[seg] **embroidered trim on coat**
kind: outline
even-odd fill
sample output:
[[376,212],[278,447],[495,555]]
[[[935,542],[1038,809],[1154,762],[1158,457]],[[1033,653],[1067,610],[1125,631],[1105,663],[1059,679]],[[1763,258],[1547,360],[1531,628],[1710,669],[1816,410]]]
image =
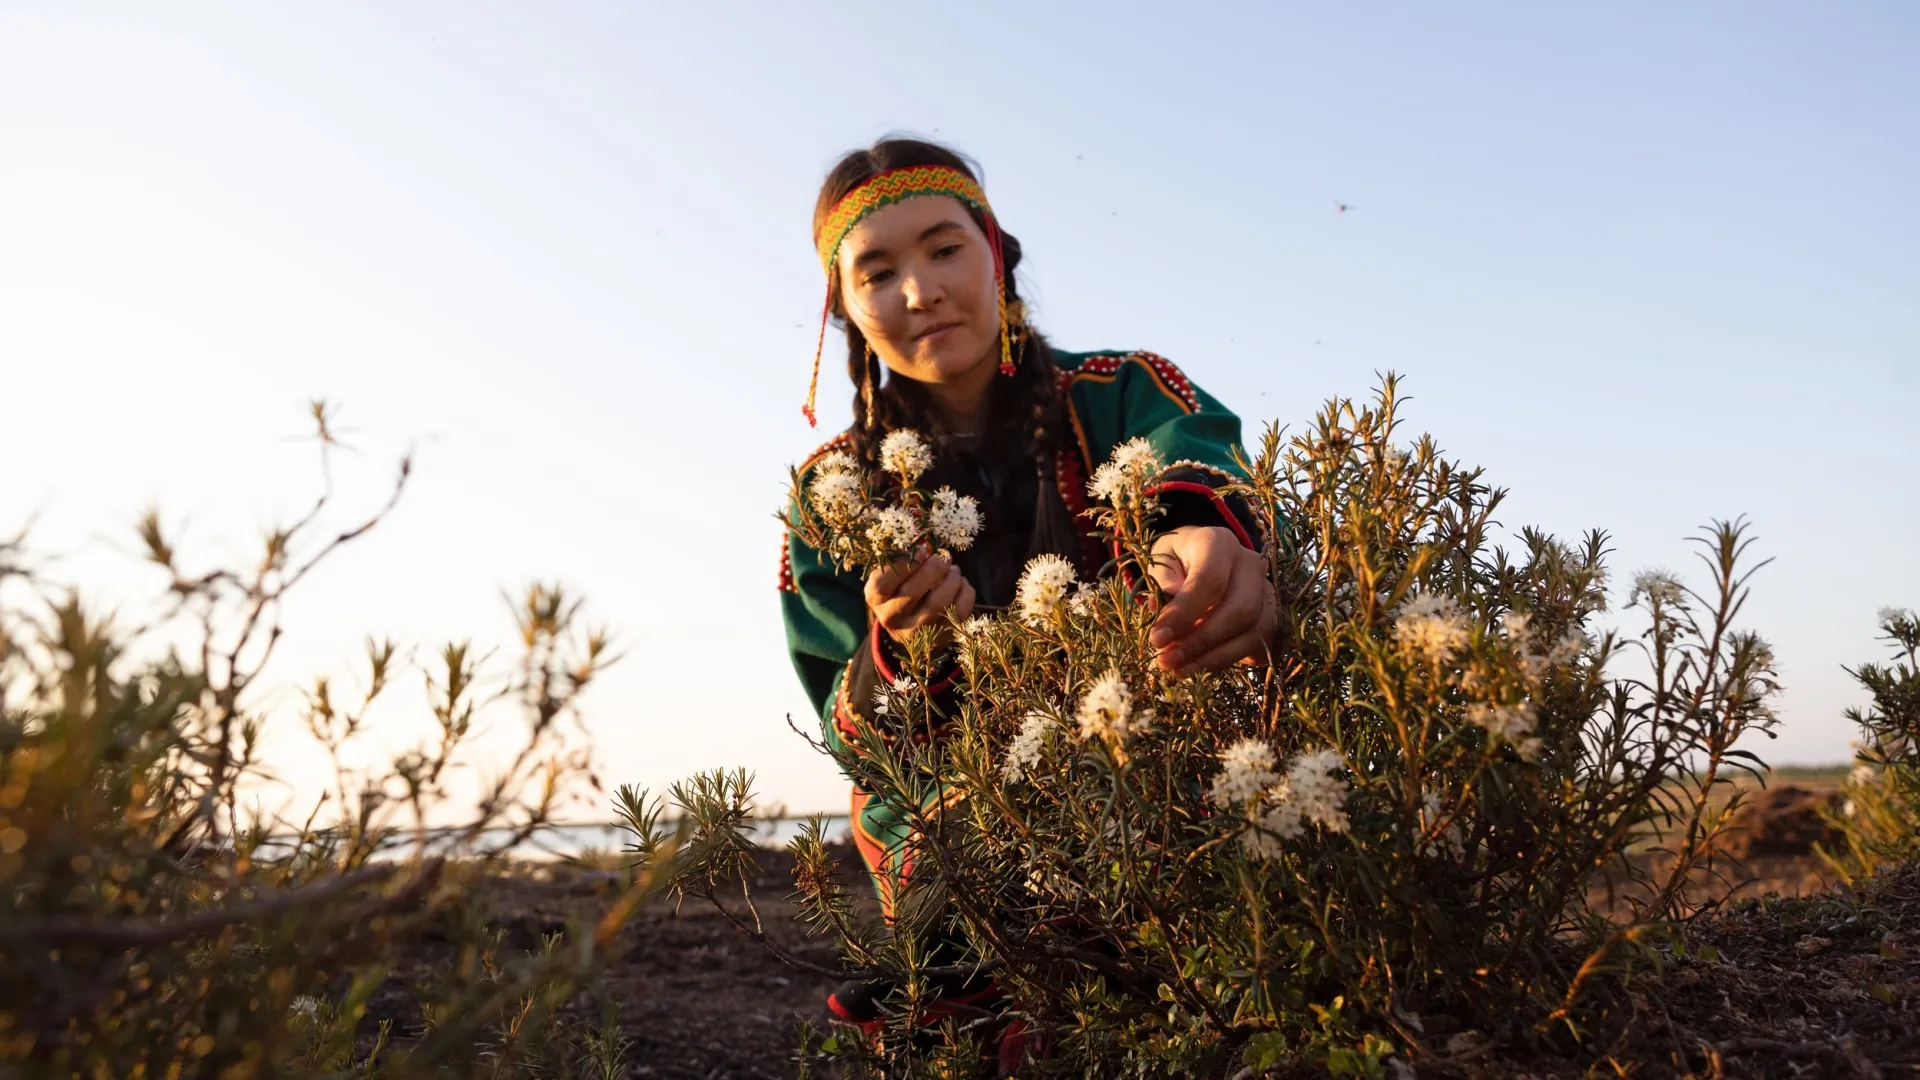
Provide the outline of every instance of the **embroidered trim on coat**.
[[1151,373],[1158,388],[1188,413],[1199,412],[1201,407],[1191,381],[1171,361],[1151,352],[1138,351],[1124,354],[1106,354],[1087,358],[1076,368],[1062,373],[1075,378],[1083,377],[1106,381],[1114,379],[1127,361],[1139,363]]
[[[778,587],[782,592],[799,592],[793,573],[791,555],[791,528],[783,525],[779,561]],[[827,454],[850,447],[852,440],[851,432],[842,432],[815,449],[796,470],[802,476]]]

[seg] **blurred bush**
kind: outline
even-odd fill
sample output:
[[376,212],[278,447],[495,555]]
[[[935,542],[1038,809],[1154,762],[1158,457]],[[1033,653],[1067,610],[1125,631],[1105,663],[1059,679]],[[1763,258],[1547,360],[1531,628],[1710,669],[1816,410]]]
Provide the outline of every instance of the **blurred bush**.
[[[637,878],[600,921],[514,957],[461,899],[521,839],[548,821],[563,792],[592,777],[576,731],[567,731],[580,694],[612,659],[606,634],[583,627],[579,602],[553,586],[534,586],[514,602],[521,648],[516,664],[497,669],[465,642],[446,645],[426,673],[434,735],[380,768],[348,768],[343,751],[365,737],[367,708],[392,689],[407,663],[395,643],[370,640],[363,683],[349,693],[324,678],[309,686],[302,711],[310,733],[335,764],[330,791],[300,820],[286,820],[250,805],[247,784],[262,781],[263,677],[280,636],[284,599],[334,553],[372,531],[400,498],[411,470],[404,460],[384,509],[344,528],[330,528],[332,481],[301,519],[268,533],[255,563],[191,569],[154,512],[137,527],[143,550],[163,580],[157,617],[135,626],[97,611],[40,567],[23,536],[0,545],[0,948],[0,1074],[11,1076],[160,1077],[624,1075],[618,1027],[553,1034],[541,1022],[595,968],[603,945],[650,888]],[[411,988],[425,1028],[404,1036],[366,1017],[369,998],[421,931],[452,942],[453,967]],[[489,778],[468,805],[454,805],[445,782],[473,745],[476,716],[497,705],[525,717],[516,751],[487,761]],[[334,449],[326,404],[314,405],[323,459]]]

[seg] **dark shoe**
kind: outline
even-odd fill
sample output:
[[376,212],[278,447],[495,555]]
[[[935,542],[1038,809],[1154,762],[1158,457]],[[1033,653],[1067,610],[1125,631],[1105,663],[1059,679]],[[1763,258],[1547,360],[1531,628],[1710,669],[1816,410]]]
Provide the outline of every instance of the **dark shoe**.
[[893,988],[893,980],[874,978],[843,983],[828,994],[826,1004],[829,1013],[838,1021],[857,1026],[866,1034],[871,1035],[880,1031],[884,1017],[881,1005]]

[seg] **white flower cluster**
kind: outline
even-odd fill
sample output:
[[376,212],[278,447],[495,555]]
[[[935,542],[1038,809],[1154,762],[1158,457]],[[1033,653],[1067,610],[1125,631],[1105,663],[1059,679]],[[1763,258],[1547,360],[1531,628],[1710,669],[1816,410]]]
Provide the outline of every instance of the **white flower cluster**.
[[1480,703],[1470,704],[1465,712],[1468,722],[1485,729],[1494,740],[1511,743],[1524,760],[1537,761],[1543,749],[1542,741],[1533,735],[1536,719],[1533,705],[1525,702],[1511,705]]
[[1275,757],[1271,747],[1251,738],[1232,745],[1221,753],[1222,770],[1216,777],[1209,798],[1224,809],[1243,805],[1253,826],[1241,836],[1242,847],[1253,859],[1272,859],[1284,853],[1284,842],[1301,836],[1309,822],[1334,833],[1346,833],[1350,823],[1345,807],[1349,787],[1337,774],[1343,763],[1338,751],[1327,749],[1304,753],[1294,759],[1283,777],[1273,771]]
[[890,506],[873,513],[867,532],[869,538],[879,544],[904,549],[909,547],[919,538],[919,523],[913,512],[905,506]]
[[873,708],[877,716],[903,716],[906,712],[911,698],[920,688],[913,676],[903,675],[889,683],[882,681],[875,686],[872,694]]
[[1670,606],[1685,603],[1685,588],[1671,575],[1663,571],[1645,570],[1636,575],[1630,595],[1630,604],[1644,599],[1648,605]]
[[1585,634],[1576,626],[1570,627],[1543,652],[1534,650],[1531,640],[1530,621],[1523,612],[1511,611],[1502,616],[1502,630],[1516,651],[1524,674],[1530,683],[1536,686],[1554,669],[1571,663],[1580,656],[1588,644]]
[[955,632],[955,643],[957,647],[957,659],[962,669],[970,674],[976,671],[979,665],[990,660],[993,654],[992,649],[993,630],[999,623],[996,619],[983,615],[974,615],[957,625]]
[[879,459],[882,468],[910,487],[933,465],[932,449],[917,432],[910,429],[899,429],[889,433],[882,442]]
[[1086,693],[1078,709],[1079,737],[1082,741],[1098,738],[1112,745],[1121,747],[1151,727],[1153,717],[1150,709],[1135,709],[1131,690],[1117,669],[1110,669]]
[[933,452],[927,441],[910,428],[890,432],[882,442],[879,454],[882,469],[896,477],[907,491],[902,501],[888,506],[875,505],[872,486],[857,457],[843,450],[823,455],[813,467],[807,489],[810,506],[832,533],[827,547],[837,555],[846,557],[865,547],[864,559],[883,559],[918,550],[929,539],[945,553],[971,549],[984,524],[979,500],[943,486],[924,498],[913,485],[933,465]]
[[1252,801],[1278,781],[1279,777],[1273,770],[1275,755],[1271,747],[1258,739],[1245,739],[1232,745],[1220,754],[1222,769],[1215,779],[1209,797],[1214,804],[1224,809]]
[[1042,627],[1054,621],[1057,612],[1068,597],[1070,588],[1075,584],[1077,575],[1073,564],[1059,554],[1042,554],[1028,563],[1017,584],[1015,602],[1021,621],[1031,626]]
[[1006,759],[1001,770],[1003,779],[1010,783],[1024,779],[1028,770],[1037,766],[1041,760],[1047,737],[1061,726],[1057,720],[1038,710],[1027,713],[1020,730],[1008,747]]
[[1324,749],[1301,755],[1294,760],[1283,783],[1285,789],[1282,798],[1297,808],[1300,815],[1334,833],[1345,833],[1350,825],[1345,809],[1348,787],[1336,774],[1343,764],[1339,751]]
[[1137,496],[1147,482],[1165,469],[1163,461],[1147,439],[1136,437],[1121,444],[1114,449],[1108,461],[1097,469],[1088,485],[1088,492],[1094,498],[1115,504]]
[[846,452],[835,452],[824,457],[817,463],[809,489],[814,509],[832,525],[844,529],[859,523],[870,513],[856,460]]
[[1083,616],[1089,613],[1091,600],[1094,594],[1094,585],[1081,581],[1067,600],[1067,608],[1070,614],[1078,616]]
[[928,527],[934,538],[941,544],[954,550],[968,550],[981,528],[983,521],[977,500],[970,496],[957,495],[951,488],[943,487],[933,493],[928,514]]
[[1437,594],[1421,593],[1408,598],[1400,607],[1392,633],[1394,641],[1404,649],[1436,666],[1440,665],[1471,642],[1472,629],[1466,615],[1452,597]]

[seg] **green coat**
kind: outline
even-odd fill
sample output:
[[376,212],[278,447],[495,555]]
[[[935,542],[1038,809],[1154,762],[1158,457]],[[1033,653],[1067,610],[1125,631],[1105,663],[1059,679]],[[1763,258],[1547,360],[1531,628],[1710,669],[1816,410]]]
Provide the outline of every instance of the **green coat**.
[[[1166,515],[1158,522],[1162,528],[1201,523],[1229,526],[1250,547],[1260,547],[1259,524],[1240,499],[1220,496],[1215,489],[1245,478],[1234,456],[1241,443],[1240,419],[1163,358],[1147,352],[1056,353],[1054,360],[1072,421],[1074,446],[1058,453],[1051,470],[1060,504],[1073,522],[1085,551],[1080,565],[1099,567],[1101,559],[1082,512],[1087,506],[1086,479],[1122,441],[1145,436],[1169,466],[1157,484]],[[872,636],[859,575],[837,571],[827,558],[789,532],[782,553],[780,596],[790,655],[820,720],[826,743],[837,751],[858,745],[848,742],[857,716],[868,716],[874,685],[891,675],[886,635]],[[856,788],[851,811],[854,838],[889,909],[892,884],[911,870],[906,808],[887,805]],[[819,459],[849,443],[845,432],[818,449],[800,468],[803,485]]]

